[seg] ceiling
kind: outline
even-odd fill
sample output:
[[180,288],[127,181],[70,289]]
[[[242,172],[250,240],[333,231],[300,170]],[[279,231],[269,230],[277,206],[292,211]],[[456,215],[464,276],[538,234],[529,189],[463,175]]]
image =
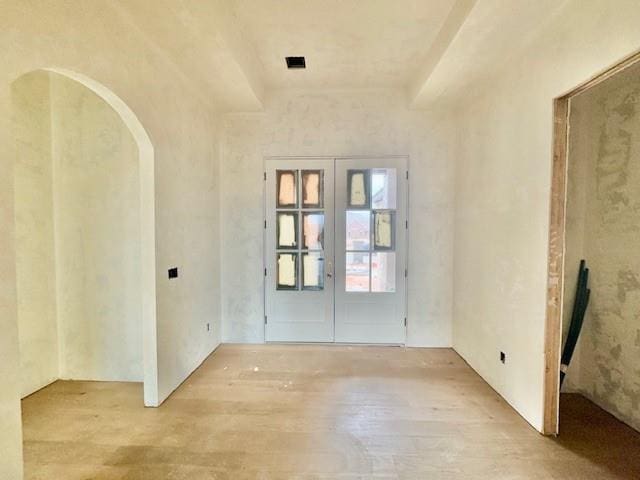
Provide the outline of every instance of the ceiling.
[[154,0],[152,9],[148,0],[119,0],[111,3],[142,35],[158,54],[165,57],[183,79],[197,90],[205,102],[220,110],[227,111],[232,110],[249,111],[261,109],[261,97],[263,93],[260,61],[252,55],[252,46],[242,40],[242,33],[229,9],[229,2],[225,0]]
[[423,108],[437,101],[446,102],[495,73],[508,67],[509,63],[538,38],[546,26],[554,20],[556,16],[570,5],[570,0],[477,0],[473,8],[459,25],[454,37],[448,42],[445,53],[439,58],[437,66],[420,83],[418,88],[412,92],[411,101],[414,108]]
[[[429,49],[456,0],[324,0],[312,1],[290,0],[232,0],[233,10],[239,25],[249,38],[263,67],[265,86],[272,88],[302,87],[306,88],[403,87],[408,84],[428,55]],[[307,66],[305,70],[287,71],[284,56],[306,56]]]
[[[151,9],[148,0],[116,0],[112,4],[167,62],[202,99],[219,111],[260,111],[270,90],[281,89],[400,88],[407,92],[408,104],[415,108],[426,108],[430,103],[468,86],[482,73],[502,63],[532,38],[567,0],[419,0],[155,0]],[[306,56],[307,68],[303,70],[287,70],[284,56]]]

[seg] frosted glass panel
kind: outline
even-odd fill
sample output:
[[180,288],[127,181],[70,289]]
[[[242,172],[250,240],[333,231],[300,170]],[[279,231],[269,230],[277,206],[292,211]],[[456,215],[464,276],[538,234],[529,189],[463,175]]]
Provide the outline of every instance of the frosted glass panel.
[[369,170],[348,170],[347,178],[348,180],[348,208],[369,208]]
[[396,283],[395,252],[372,252],[371,271],[371,292],[395,292]]
[[277,249],[287,249],[296,248],[298,244],[297,239],[298,212],[279,212],[277,215]]
[[396,177],[396,171],[395,167],[390,169],[373,169],[371,175],[371,193],[372,197],[371,201],[373,209],[395,209],[396,207],[397,186]]
[[382,211],[376,211],[374,214],[374,250],[390,250],[394,249],[395,220],[395,216],[394,212]]
[[348,252],[346,255],[346,292],[369,292],[369,277],[370,269],[369,258],[369,253],[361,252]]
[[346,211],[346,250],[369,250],[370,246],[370,211]]
[[303,264],[302,262],[303,274],[303,289],[308,290],[323,290],[324,272],[324,259],[320,253],[304,253],[302,256]]
[[302,176],[303,208],[323,208],[323,184],[324,182],[322,170],[302,170]]
[[279,253],[277,256],[277,290],[297,290],[297,253]]
[[313,250],[323,250],[324,226],[324,213],[320,212],[305,212],[303,215],[303,248]]
[[276,193],[277,197],[277,208],[296,208],[298,204],[297,197],[297,170],[277,170],[276,174],[277,176],[277,189]]

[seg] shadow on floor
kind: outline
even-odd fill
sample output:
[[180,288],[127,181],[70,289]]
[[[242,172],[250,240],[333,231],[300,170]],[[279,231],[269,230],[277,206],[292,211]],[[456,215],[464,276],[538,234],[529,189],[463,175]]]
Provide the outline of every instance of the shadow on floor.
[[561,394],[560,403],[560,434],[554,441],[563,448],[586,460],[621,479],[640,479],[640,433],[631,428],[581,395],[580,394]]

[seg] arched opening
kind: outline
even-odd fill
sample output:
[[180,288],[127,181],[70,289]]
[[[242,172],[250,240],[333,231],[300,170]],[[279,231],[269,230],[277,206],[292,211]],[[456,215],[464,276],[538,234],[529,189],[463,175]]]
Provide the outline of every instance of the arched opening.
[[14,172],[16,255],[16,277],[22,398],[59,379],[144,382],[144,403],[148,406],[158,406],[156,338],[154,173],[153,146],[137,117],[116,95],[100,84],[77,73],[59,69],[43,69],[26,73],[12,83],[13,132],[16,145]]

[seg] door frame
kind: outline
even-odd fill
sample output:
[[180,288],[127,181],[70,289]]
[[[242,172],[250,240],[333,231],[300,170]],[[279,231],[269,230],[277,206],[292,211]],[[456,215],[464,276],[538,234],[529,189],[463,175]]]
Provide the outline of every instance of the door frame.
[[559,430],[560,366],[564,294],[565,257],[567,188],[569,156],[569,124],[572,98],[600,84],[613,76],[634,65],[640,63],[640,50],[582,83],[567,93],[553,99],[553,151],[549,221],[546,312],[545,327],[545,348],[544,355],[545,361],[543,397],[543,435],[557,435]]
[[[263,192],[263,225],[262,229],[263,245],[263,272],[267,267],[267,241],[266,237],[267,205],[266,171],[267,167],[267,161],[278,160],[326,160],[331,159],[335,161],[342,159],[350,160],[353,159],[405,159],[407,176],[405,197],[406,205],[406,216],[407,220],[406,231],[404,246],[406,250],[405,261],[405,268],[407,273],[404,277],[405,285],[405,296],[403,305],[406,319],[405,326],[405,346],[408,333],[409,316],[408,311],[408,297],[410,277],[409,267],[410,263],[410,208],[410,181],[411,159],[410,155],[386,155],[377,154],[373,155],[300,155],[302,156],[291,155],[281,156],[283,155],[263,156],[263,184],[262,188]],[[267,314],[266,295],[267,297],[267,283],[266,276],[263,275],[263,343],[294,343],[303,344],[307,343],[318,344],[310,342],[266,342],[266,326],[265,318]],[[376,346],[393,345],[399,344],[375,344]],[[336,345],[335,341],[324,345]],[[356,345],[362,346],[368,344],[364,343]],[[334,257],[336,252],[334,248]]]

